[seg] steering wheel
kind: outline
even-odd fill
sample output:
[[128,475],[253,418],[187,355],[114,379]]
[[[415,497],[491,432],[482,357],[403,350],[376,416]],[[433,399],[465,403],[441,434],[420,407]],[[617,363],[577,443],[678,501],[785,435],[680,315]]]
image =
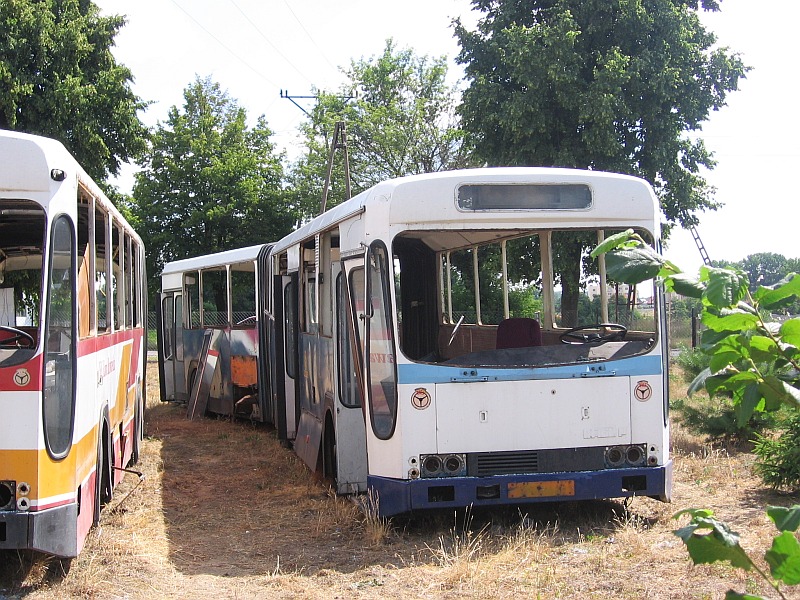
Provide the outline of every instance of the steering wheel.
[[[565,344],[597,344],[612,341],[623,341],[628,329],[621,324],[613,323],[600,323],[598,324],[584,325],[568,330],[560,335],[560,341]],[[596,329],[601,329],[608,330],[604,333],[598,333],[590,330]]]
[[[19,347],[31,348],[35,347],[35,340],[30,334],[22,330],[8,326],[0,325],[0,331],[8,332],[12,336],[0,339],[0,345],[5,346],[15,344]],[[24,345],[20,345],[20,341],[24,342]]]

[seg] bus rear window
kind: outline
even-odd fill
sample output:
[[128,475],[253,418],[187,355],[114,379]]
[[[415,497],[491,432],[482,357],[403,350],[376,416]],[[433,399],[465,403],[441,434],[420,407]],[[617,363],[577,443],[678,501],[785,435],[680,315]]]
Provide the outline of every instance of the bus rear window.
[[592,203],[592,195],[589,186],[581,184],[557,184],[539,185],[523,184],[481,184],[477,185],[464,185],[458,188],[457,204],[460,209],[471,211],[494,210],[530,210],[589,209]]

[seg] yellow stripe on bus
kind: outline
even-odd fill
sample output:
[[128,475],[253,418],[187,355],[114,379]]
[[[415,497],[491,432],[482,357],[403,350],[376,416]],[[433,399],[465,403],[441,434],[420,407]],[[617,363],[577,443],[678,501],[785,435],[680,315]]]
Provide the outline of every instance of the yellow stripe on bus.
[[96,426],[72,447],[66,458],[55,462],[45,450],[0,450],[0,464],[2,468],[0,475],[3,479],[26,483],[30,486],[29,499],[41,503],[49,498],[76,493],[78,487],[90,474],[94,469],[97,457]]

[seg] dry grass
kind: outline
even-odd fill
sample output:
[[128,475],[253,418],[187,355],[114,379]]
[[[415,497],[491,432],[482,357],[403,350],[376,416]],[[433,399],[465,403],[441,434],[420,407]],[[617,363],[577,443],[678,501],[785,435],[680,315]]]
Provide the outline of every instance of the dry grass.
[[722,598],[728,588],[769,595],[755,578],[721,565],[693,567],[679,539],[670,532],[680,525],[670,515],[687,507],[709,507],[743,535],[743,545],[759,558],[771,543],[773,529],[762,509],[767,504],[789,504],[798,501],[764,489],[752,473],[752,455],[706,444],[676,426],[673,435],[675,466],[674,502],[669,506],[643,497],[631,501],[542,504],[516,510],[434,512],[409,518],[379,519],[368,497],[362,508],[331,493],[323,482],[316,481],[294,455],[278,443],[272,431],[246,423],[221,420],[187,421],[184,407],[158,403],[156,381],[149,386],[147,432],[140,468],[146,479],[137,487],[137,477],[128,475],[67,575],[58,578],[58,566],[36,557],[0,552],[0,598],[293,598],[560,598],[684,599]]

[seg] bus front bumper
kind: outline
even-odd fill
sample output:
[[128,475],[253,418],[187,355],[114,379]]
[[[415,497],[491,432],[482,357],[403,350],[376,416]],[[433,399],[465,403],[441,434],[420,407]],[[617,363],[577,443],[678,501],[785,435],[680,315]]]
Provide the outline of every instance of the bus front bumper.
[[666,502],[671,501],[673,463],[670,459],[665,465],[654,467],[611,469],[599,471],[544,473],[479,477],[426,478],[410,480],[401,480],[375,476],[368,476],[368,489],[377,500],[377,511],[380,516],[387,517],[419,509],[493,506],[523,504],[537,502],[606,499],[640,496],[650,497]]
[[34,550],[62,557],[77,557],[77,504],[74,503],[41,511],[0,511],[0,549]]

